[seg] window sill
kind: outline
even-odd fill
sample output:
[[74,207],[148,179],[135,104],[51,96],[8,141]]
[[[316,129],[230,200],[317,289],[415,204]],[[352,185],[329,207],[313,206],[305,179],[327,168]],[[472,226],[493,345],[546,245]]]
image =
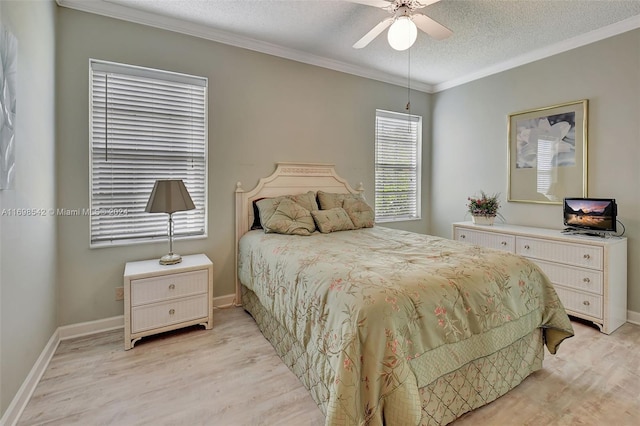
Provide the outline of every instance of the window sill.
[[416,217],[408,218],[404,217],[402,218],[391,218],[377,219],[376,218],[375,223],[379,224],[388,223],[407,222],[412,221],[420,221],[422,217]]
[[[143,244],[158,243],[168,244],[169,241],[168,236],[161,238],[150,238],[126,240],[106,242],[94,243],[90,243],[89,249],[99,249],[113,247],[118,247],[139,245]],[[205,239],[209,236],[206,233],[202,235],[179,237],[173,237],[174,244],[180,241],[185,241]]]

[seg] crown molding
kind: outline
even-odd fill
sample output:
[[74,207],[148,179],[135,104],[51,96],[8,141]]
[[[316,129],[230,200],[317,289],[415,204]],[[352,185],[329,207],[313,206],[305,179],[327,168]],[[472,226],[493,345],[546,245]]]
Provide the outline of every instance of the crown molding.
[[640,28],[640,16],[635,16],[619,22],[575,37],[555,44],[550,46],[533,51],[483,69],[465,76],[434,85],[431,93],[435,93],[470,82],[517,67],[580,47],[636,29]]
[[[167,30],[205,39],[228,45],[271,55],[341,72],[396,85],[406,88],[407,82],[406,78],[400,77],[363,67],[319,56],[254,39],[235,35],[210,28],[206,26],[142,11],[106,1],[88,0],[56,0],[57,5],[77,10]],[[433,85],[417,81],[411,81],[411,89],[428,93],[433,92]]]
[[[362,77],[404,87],[408,84],[406,78],[319,56],[254,39],[235,35],[205,26],[130,8],[104,0],[55,0],[59,6],[176,32],[262,53]],[[427,93],[436,93],[561,53],[636,29],[640,28],[640,15],[619,22],[561,42],[513,58],[469,74],[434,85],[418,81],[411,81],[411,89]]]

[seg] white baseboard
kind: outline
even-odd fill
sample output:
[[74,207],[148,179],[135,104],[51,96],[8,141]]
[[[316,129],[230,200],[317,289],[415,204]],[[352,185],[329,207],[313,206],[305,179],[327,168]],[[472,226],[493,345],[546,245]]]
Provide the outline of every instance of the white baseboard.
[[627,313],[627,322],[638,325],[640,325],[640,312],[636,312],[628,310]]
[[104,319],[63,326],[59,327],[58,330],[60,341],[108,331],[120,328],[124,328],[124,315],[120,315]]
[[230,307],[234,304],[235,300],[235,293],[227,295],[226,295],[213,298],[213,302],[214,308],[217,308]]
[[30,399],[56,350],[60,341],[58,328],[53,334],[49,340],[24,381],[0,420],[0,426],[15,426]]
[[[99,320],[85,322],[58,327],[54,332],[23,383],[0,420],[0,426],[14,426],[19,419],[56,350],[60,342],[68,339],[90,335],[122,328],[124,328],[124,316],[121,315]],[[214,308],[218,308],[230,306],[234,303],[235,298],[235,294],[220,296],[213,299]]]

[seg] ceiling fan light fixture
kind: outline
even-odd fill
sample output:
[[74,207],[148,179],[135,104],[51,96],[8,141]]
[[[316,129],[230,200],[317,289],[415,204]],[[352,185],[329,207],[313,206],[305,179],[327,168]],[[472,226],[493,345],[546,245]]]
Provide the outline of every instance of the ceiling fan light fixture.
[[417,36],[417,28],[416,26],[409,16],[399,16],[392,24],[388,31],[388,41],[390,46],[394,49],[400,51],[406,50],[412,46],[416,40]]

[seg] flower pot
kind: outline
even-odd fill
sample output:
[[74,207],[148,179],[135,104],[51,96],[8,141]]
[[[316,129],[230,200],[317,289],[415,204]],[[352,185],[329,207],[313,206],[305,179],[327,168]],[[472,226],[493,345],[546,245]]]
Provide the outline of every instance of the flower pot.
[[473,215],[472,218],[473,223],[479,225],[486,225],[490,226],[494,224],[495,216],[479,216]]

